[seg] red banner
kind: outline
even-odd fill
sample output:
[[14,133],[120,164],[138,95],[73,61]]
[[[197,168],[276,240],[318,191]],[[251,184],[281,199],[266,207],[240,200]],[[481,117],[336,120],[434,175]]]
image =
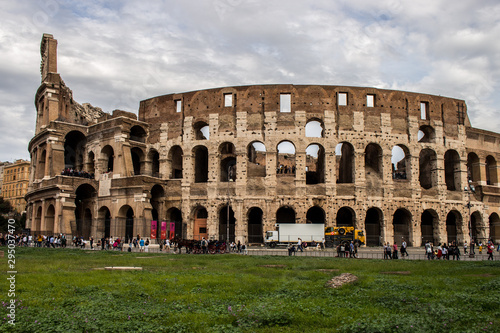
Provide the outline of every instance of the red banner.
[[163,221],[161,223],[161,239],[164,240],[166,239],[167,229],[167,222]]
[[170,222],[169,235],[169,239],[171,239],[175,238],[175,222]]
[[157,229],[157,221],[151,221],[151,233],[150,238],[152,239],[156,239]]

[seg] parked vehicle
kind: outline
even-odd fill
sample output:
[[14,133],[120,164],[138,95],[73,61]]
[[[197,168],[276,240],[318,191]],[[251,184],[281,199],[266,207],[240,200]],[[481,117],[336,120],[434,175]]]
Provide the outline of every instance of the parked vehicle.
[[345,227],[329,227],[325,228],[325,235],[326,247],[333,247],[338,245],[342,243],[354,241],[357,246],[363,245],[366,242],[365,237],[363,230],[358,230],[353,227],[349,227],[343,226]]
[[266,231],[265,244],[271,248],[274,248],[279,245],[288,245],[291,243],[297,243],[299,238],[304,242],[308,243],[313,241],[320,242],[325,237],[324,232],[325,224],[306,224],[284,223],[276,224],[277,230]]

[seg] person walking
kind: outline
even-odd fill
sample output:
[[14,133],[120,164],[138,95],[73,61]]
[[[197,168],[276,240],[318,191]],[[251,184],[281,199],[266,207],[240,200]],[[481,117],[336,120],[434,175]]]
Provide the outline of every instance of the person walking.
[[464,250],[464,254],[466,255],[467,253],[467,249],[468,245],[467,247],[467,241],[465,241],[463,246]]
[[492,241],[490,240],[487,246],[488,261],[489,259],[494,260],[493,257],[494,245]]
[[405,240],[403,238],[403,241],[401,247],[401,257],[404,258],[404,256],[408,257],[409,255],[407,251],[407,244]]
[[298,238],[298,242],[297,246],[298,250],[301,250],[299,251],[303,252],[302,243],[302,242],[301,238]]

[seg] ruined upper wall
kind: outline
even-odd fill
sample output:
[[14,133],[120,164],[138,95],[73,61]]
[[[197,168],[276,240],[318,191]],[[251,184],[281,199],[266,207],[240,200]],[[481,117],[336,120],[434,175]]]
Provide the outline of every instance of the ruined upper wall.
[[[336,112],[337,129],[350,131],[353,127],[353,112],[363,112],[367,129],[376,132],[380,130],[381,114],[387,113],[391,114],[392,128],[394,132],[406,133],[410,117],[414,117],[423,123],[435,121],[442,122],[446,136],[458,136],[460,126],[470,127],[465,101],[457,99],[425,94],[373,88],[337,86],[303,85],[255,85],[217,88],[176,94],[164,95],[141,101],[139,111],[139,120],[146,122],[163,123],[182,122],[183,117],[193,117],[193,121],[208,121],[209,114],[218,113],[221,121],[228,124],[228,130],[233,130],[236,112],[246,112],[250,123],[263,122],[264,112],[277,112],[281,123],[286,124],[288,118],[292,119],[295,111],[305,111],[309,119],[316,118],[322,120],[326,111]],[[289,113],[280,112],[280,98],[282,94],[290,94],[291,109]],[[421,103],[426,103],[427,113],[425,119],[421,118]],[[232,102],[229,107],[225,105],[225,96],[230,96]],[[342,94],[347,97],[345,105],[341,105]],[[367,98],[373,98],[373,106],[369,106]]]

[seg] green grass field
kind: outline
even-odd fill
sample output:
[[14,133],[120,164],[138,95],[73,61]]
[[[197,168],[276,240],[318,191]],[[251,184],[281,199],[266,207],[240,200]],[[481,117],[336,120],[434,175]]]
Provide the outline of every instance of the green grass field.
[[[0,332],[266,332],[500,332],[500,262],[414,261],[392,261],[330,258],[223,255],[186,255],[45,249],[16,248],[16,326],[9,325],[6,318],[8,301],[7,258],[2,258],[4,278],[0,281],[1,299],[4,303],[1,316]],[[336,289],[326,288],[326,282],[342,273],[352,273],[358,277],[358,281]],[[98,270],[106,266],[140,266],[143,271],[116,271]]]

